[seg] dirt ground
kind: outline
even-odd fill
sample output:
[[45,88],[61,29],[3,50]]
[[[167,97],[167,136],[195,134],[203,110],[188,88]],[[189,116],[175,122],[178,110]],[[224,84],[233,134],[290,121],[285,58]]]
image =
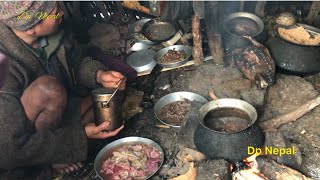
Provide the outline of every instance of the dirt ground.
[[[263,121],[284,113],[294,110],[309,100],[314,98],[320,94],[315,88],[319,85],[319,75],[315,75],[307,78],[302,78],[297,76],[283,75],[277,75],[275,84],[269,88],[267,92],[258,90],[236,69],[232,67],[223,67],[214,65],[210,63],[193,70],[187,69],[181,69],[169,72],[162,73],[157,80],[157,84],[154,89],[155,101],[164,95],[172,92],[181,91],[191,91],[200,94],[209,99],[208,92],[212,88],[218,97],[239,98],[249,102],[259,109],[259,121]],[[285,147],[295,146],[297,152],[294,157],[276,157],[277,162],[293,168],[314,179],[320,179],[320,158],[319,154],[320,140],[320,134],[319,130],[320,124],[320,107],[318,107],[295,122],[281,126],[278,131],[277,137],[271,135],[267,136],[267,141],[273,145],[282,140]],[[158,123],[151,110],[147,110],[142,116],[136,133],[155,140],[163,147],[166,152],[166,158],[170,159],[174,157],[174,151],[179,129],[160,129],[153,126]],[[216,171],[215,175],[209,177],[216,179],[229,179],[224,172],[228,172],[228,166],[225,165],[226,161],[215,160],[196,163],[197,172],[199,178],[204,179],[212,172],[208,170],[208,163],[213,165],[210,169]],[[164,167],[172,166],[174,162],[170,161],[171,164],[165,164]],[[170,87],[164,90],[162,88],[170,83]],[[157,175],[154,179],[160,179]]]

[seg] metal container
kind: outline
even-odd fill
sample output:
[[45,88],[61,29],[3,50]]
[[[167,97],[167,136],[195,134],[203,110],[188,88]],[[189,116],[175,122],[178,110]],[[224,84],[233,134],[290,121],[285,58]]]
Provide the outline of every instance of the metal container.
[[226,18],[223,22],[222,29],[223,27],[223,32],[222,36],[225,49],[230,49],[241,48],[247,46],[251,44],[248,40],[243,37],[243,35],[250,35],[251,37],[255,37],[259,35],[263,30],[264,28],[264,24],[262,20],[257,16],[253,14],[245,12],[236,12],[238,13],[233,13],[226,17]]
[[143,25],[142,30],[143,35],[148,39],[154,42],[162,42],[166,41],[170,39],[176,34],[177,30],[176,26],[170,22],[161,21],[160,19],[153,19],[148,21]]
[[207,103],[208,101],[207,99],[200,95],[192,92],[175,92],[166,95],[160,98],[156,103],[154,107],[154,113],[158,120],[162,123],[172,127],[178,128],[181,126],[178,126],[166,123],[165,121],[160,118],[161,109],[167,105],[174,102],[181,101],[184,99],[187,99],[191,101],[198,101],[203,103]]
[[[231,162],[236,162],[242,160],[247,157],[249,157],[248,152],[248,147],[259,147],[263,146],[265,139],[264,133],[262,131],[255,123],[257,118],[257,114],[255,108],[247,102],[237,99],[233,99],[225,98],[211,101],[200,108],[198,118],[199,124],[194,134],[194,142],[198,150],[208,156],[212,158],[222,158],[230,161]],[[232,132],[219,131],[210,127],[210,124],[215,123],[216,119],[210,119],[209,122],[205,120],[206,115],[210,112],[221,109],[223,108],[232,110],[236,110],[239,114],[235,114],[226,116],[220,115],[218,116],[225,117],[241,117],[245,115],[247,123],[243,129]],[[239,112],[244,113],[240,116]]]
[[[320,72],[320,45],[303,45],[291,42],[284,39],[276,32],[276,36],[268,39],[267,45],[273,58],[277,66],[281,68],[290,72],[306,74],[309,73],[315,73]],[[303,24],[298,24],[304,27],[308,31],[315,33],[320,33],[320,29],[310,26]]]
[[[164,48],[159,51],[155,54],[154,58],[158,63],[161,66],[165,68],[173,68],[178,67],[188,62],[192,55],[192,47],[191,47],[187,45],[174,45],[166,48]],[[183,50],[186,54],[186,58],[181,60],[181,61],[170,63],[159,63],[158,60],[160,58],[166,54],[169,50],[177,50],[175,51]]]
[[133,53],[128,57],[126,62],[127,64],[138,72],[150,71],[155,67],[157,63],[154,59],[154,55],[157,53],[153,50],[149,49],[145,49]]
[[122,98],[121,91],[118,91],[110,101],[107,105],[107,102],[111,97],[115,89],[100,88],[92,91],[94,113],[95,121],[96,121],[96,125],[99,125],[104,122],[110,122],[110,123],[109,127],[105,130],[110,131],[112,131],[122,126],[123,123],[122,118]]
[[127,144],[142,144],[152,146],[158,149],[160,153],[161,161],[159,164],[158,170],[156,171],[152,174],[145,178],[148,179],[151,177],[159,170],[163,163],[164,159],[164,153],[161,147],[155,142],[149,139],[140,137],[124,137],[126,138],[119,139],[107,145],[101,150],[100,151],[96,157],[94,163],[94,168],[96,173],[101,179],[105,179],[103,175],[100,172],[101,167],[103,162],[111,152],[120,147]]

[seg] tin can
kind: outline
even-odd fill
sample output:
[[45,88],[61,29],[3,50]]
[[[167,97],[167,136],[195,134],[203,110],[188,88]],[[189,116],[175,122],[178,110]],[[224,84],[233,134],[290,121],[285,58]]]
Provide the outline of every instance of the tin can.
[[107,88],[99,88],[92,91],[93,103],[93,105],[95,120],[96,125],[99,125],[104,122],[110,122],[110,123],[109,127],[105,130],[110,131],[112,131],[122,126],[123,125],[122,116],[122,102],[121,91],[117,91],[115,95],[112,98],[109,103],[107,103],[111,97],[115,89]]

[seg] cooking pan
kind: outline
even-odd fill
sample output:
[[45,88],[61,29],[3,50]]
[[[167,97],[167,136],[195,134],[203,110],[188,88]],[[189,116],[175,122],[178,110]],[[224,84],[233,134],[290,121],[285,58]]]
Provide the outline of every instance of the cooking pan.
[[[320,72],[320,46],[318,45],[314,46],[297,44],[290,42],[280,37],[280,36],[276,31],[276,35],[268,40],[267,45],[274,60],[277,66],[281,68],[290,72],[299,73],[315,73]],[[305,29],[310,29],[311,26],[303,25]],[[316,28],[311,30],[318,32]],[[320,29],[319,32],[320,34]]]
[[142,29],[142,33],[145,37],[151,41],[156,42],[162,42],[166,41],[170,39],[176,34],[177,30],[176,26],[173,23],[169,22],[162,21],[158,19],[153,19],[148,21],[143,25]]

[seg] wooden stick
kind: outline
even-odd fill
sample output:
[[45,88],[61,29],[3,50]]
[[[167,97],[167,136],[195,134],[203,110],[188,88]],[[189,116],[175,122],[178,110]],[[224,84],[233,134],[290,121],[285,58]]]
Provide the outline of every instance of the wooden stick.
[[264,130],[276,129],[280,127],[283,124],[295,121],[310,111],[316,107],[320,105],[320,96],[316,97],[318,98],[309,101],[297,109],[288,113],[284,114],[269,120],[259,123],[259,126]]
[[312,25],[316,17],[320,11],[320,1],[314,1],[311,6],[307,17],[306,18],[306,22],[307,20],[308,24]]
[[264,158],[257,158],[258,165],[259,170],[269,179],[282,180],[292,179],[291,180],[295,179],[304,180],[310,180],[312,179],[308,178],[300,172],[297,171],[291,168],[284,165],[279,164],[276,162],[270,159]]
[[200,20],[198,16],[194,15],[192,17],[192,26],[193,44],[193,50],[192,57],[193,55],[195,65],[199,65],[203,63],[203,57],[202,46],[202,42],[200,30]]

